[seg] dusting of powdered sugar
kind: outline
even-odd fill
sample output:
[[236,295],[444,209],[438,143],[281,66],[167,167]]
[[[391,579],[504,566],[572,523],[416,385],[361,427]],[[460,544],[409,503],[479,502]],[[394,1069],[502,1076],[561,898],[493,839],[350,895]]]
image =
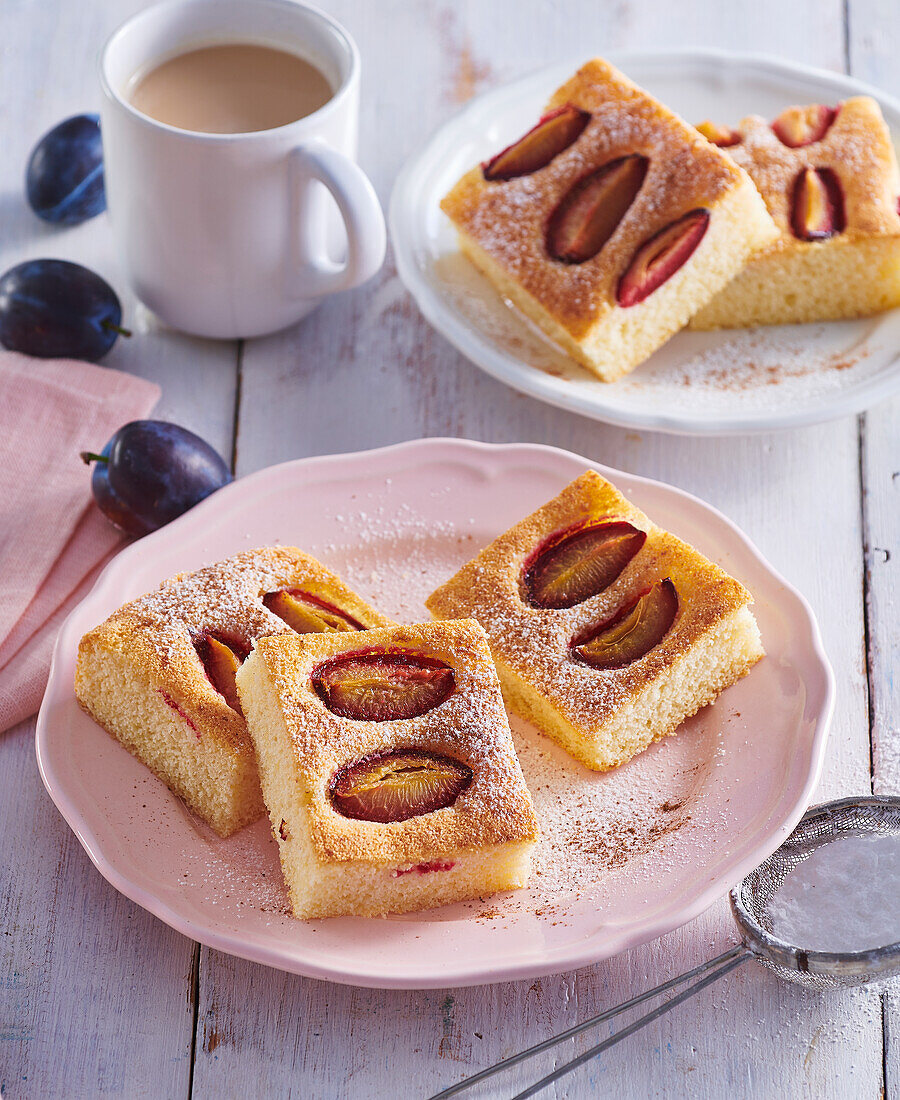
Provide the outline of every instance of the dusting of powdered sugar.
[[191,825],[198,835],[195,844],[185,846],[182,877],[178,884],[184,891],[195,890],[206,899],[204,903],[222,909],[222,916],[259,923],[259,913],[265,914],[269,921],[291,916],[290,902],[280,866],[277,846],[270,834],[270,825],[267,817],[229,837],[226,851],[209,828],[193,818]]
[[424,605],[425,600],[444,577],[448,577],[477,552],[472,532],[459,533],[453,522],[423,518],[408,502],[395,505],[380,504],[339,514],[335,517],[352,536],[346,541],[326,544],[320,548],[322,555],[338,569],[345,582],[385,614],[403,623],[428,622],[431,617]]
[[728,155],[749,173],[761,194],[770,213],[782,231],[782,239],[792,245],[794,241],[791,226],[793,187],[799,173],[809,168],[828,168],[838,175],[845,198],[846,234],[857,237],[894,235],[900,232],[900,220],[897,209],[897,168],[889,132],[876,107],[874,115],[870,103],[864,100],[852,99],[842,105],[824,134],[817,141],[790,148],[780,140],[767,120],[757,116],[747,116],[738,127],[742,141],[728,148]]
[[834,952],[856,952],[870,950],[900,942],[900,915],[896,903],[900,887],[900,836],[893,834],[839,835],[813,849],[804,860],[791,870],[766,907],[765,915],[773,934],[783,941],[807,950]]
[[285,623],[263,605],[260,593],[277,588],[291,580],[298,564],[290,553],[273,547],[241,552],[230,559],[167,580],[156,589],[125,605],[118,614],[126,614],[141,625],[149,642],[166,661],[174,661],[183,650],[186,633],[194,637],[206,631],[216,631],[239,639],[248,645],[252,639],[268,634],[283,633],[289,630]]

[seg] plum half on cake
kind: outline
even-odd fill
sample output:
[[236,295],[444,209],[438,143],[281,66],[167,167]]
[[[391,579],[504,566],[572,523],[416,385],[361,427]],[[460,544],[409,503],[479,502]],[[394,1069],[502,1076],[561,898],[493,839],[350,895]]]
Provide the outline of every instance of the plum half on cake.
[[735,276],[753,252],[770,243],[778,233],[748,175],[693,128],[607,63],[598,58],[588,63],[554,94],[541,121],[521,139],[463,177],[440,204],[458,230],[461,249],[500,291],[574,358],[607,382],[623,376],[649,356]]
[[493,541],[425,602],[438,618],[472,617],[486,630],[507,705],[592,769],[605,770],[619,765],[669,733],[749,670],[764,655],[758,628],[749,608],[750,592],[690,546],[661,529],[596,472],[588,471],[565,488],[558,496]]
[[391,624],[314,558],[290,546],[247,551],[212,566],[167,580],[156,590],[122,607],[80,640],[74,690],[81,706],[184,800],[186,804],[224,838],[264,814],[254,751],[235,687],[235,673],[257,639],[271,634],[303,632],[348,633]]
[[261,783],[295,916],[305,918],[412,911],[524,886],[539,830],[515,752],[497,678],[484,630],[471,621],[376,629],[362,638],[340,635],[277,636],[261,639],[237,675],[238,687],[258,756]]
[[890,133],[877,103],[867,95],[848,99],[836,107],[815,105],[787,108],[770,124],[758,115],[745,118],[735,130],[702,122],[700,132],[730,155],[753,179],[780,231],[778,239],[756,258],[690,322],[697,329],[803,322],[868,316],[900,305],[900,173]]

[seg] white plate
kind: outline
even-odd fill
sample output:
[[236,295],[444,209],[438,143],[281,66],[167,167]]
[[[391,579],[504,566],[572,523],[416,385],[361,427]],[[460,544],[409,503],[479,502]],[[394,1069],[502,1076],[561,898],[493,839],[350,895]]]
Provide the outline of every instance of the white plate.
[[[824,421],[860,411],[900,389],[900,309],[864,320],[705,333],[681,332],[629,376],[611,385],[599,381],[572,361],[500,297],[485,278],[457,251],[455,231],[437,206],[441,198],[464,172],[510,142],[535,123],[550,95],[586,59],[586,55],[536,73],[475,98],[439,129],[403,168],[392,193],[389,222],[399,274],[430,323],[476,365],[512,387],[555,405],[621,426],[693,434],[722,434],[787,428]],[[900,134],[900,101],[850,78],[762,56],[713,51],[612,54],[612,60],[634,80],[693,123],[708,118],[730,126],[752,112],[772,119],[788,104],[820,102],[832,104],[854,94],[876,97],[894,134]]]
[[[671,487],[600,467],[568,452],[532,445],[493,446],[456,440],[424,440],[359,454],[302,460],[270,468],[226,487],[167,528],[130,546],[112,561],[60,633],[36,731],[38,760],[45,786],[99,870],[115,887],[184,934],[215,948],[294,972],[348,983],[386,987],[442,987],[521,978],[573,969],[653,938],[693,918],[774,850],[804,812],[820,768],[834,689],[812,615],[804,600],[772,571],[742,534],[714,509]],[[288,916],[277,851],[265,820],[223,841],[198,821],[169,790],[79,709],[72,690],[78,639],[120,605],[166,578],[260,544],[295,543],[320,557],[387,613],[407,622],[428,620],[423,598],[490,539],[555,494],[588,466],[601,470],[657,521],[694,544],[750,586],[768,657],[673,736],[611,773],[591,773],[525,724],[514,720],[514,734],[544,834],[528,889],[425,912],[381,920],[347,918],[302,923]]]

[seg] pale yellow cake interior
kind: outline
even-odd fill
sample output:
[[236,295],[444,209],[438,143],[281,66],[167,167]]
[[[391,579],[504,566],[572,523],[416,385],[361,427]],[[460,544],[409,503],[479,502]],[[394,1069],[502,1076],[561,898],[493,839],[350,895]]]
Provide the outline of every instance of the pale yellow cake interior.
[[838,237],[818,245],[771,251],[757,257],[703,309],[691,319],[689,327],[697,330],[797,323],[865,317],[900,306],[900,244],[896,238],[849,239]]
[[151,681],[148,670],[97,638],[97,643],[81,653],[77,675],[76,689],[82,706],[101,725],[114,732],[118,740],[185,801],[187,805],[223,837],[258,819],[264,811],[252,746],[243,751],[191,725],[167,702],[161,689]]

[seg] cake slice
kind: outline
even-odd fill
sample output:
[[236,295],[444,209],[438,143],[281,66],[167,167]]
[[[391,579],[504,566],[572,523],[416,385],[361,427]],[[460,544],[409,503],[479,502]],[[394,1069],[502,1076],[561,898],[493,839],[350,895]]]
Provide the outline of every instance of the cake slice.
[[744,171],[693,128],[603,60],[592,60],[554,94],[541,121],[519,141],[464,175],[440,204],[458,230],[461,249],[508,299],[580,363],[608,382],[633,370],[672,335],[738,273],[753,252],[770,243],[778,234],[753,183]]
[[508,708],[529,721],[591,769],[605,770],[623,763],[669,733],[749,670],[764,655],[759,632],[750,609],[750,592],[690,546],[661,529],[596,472],[588,471],[565,488],[558,496],[493,541],[425,601],[436,618],[475,618],[487,633]]
[[523,886],[538,833],[532,805],[516,756],[486,637],[476,622],[452,622],[372,630],[363,638],[346,635],[275,636],[261,639],[238,673],[237,683],[258,756],[262,787],[295,917],[402,913]]
[[81,706],[174,791],[223,838],[255,820],[264,812],[254,752],[236,691],[234,674],[256,639],[271,634],[293,634],[297,631],[352,633],[392,622],[370,607],[318,561],[293,547],[255,549],[193,573],[181,574],[163,583],[158,590],[127,604],[80,640],[74,690]]
[[900,305],[900,217],[897,206],[900,193],[900,173],[890,134],[877,103],[868,96],[852,97],[834,108],[821,105],[787,108],[771,125],[756,115],[744,119],[735,131],[706,122],[698,128],[713,143],[719,146],[753,178],[780,232],[777,240],[766,250],[752,259],[740,274],[691,320],[691,328],[701,329],[828,320],[868,316]]

